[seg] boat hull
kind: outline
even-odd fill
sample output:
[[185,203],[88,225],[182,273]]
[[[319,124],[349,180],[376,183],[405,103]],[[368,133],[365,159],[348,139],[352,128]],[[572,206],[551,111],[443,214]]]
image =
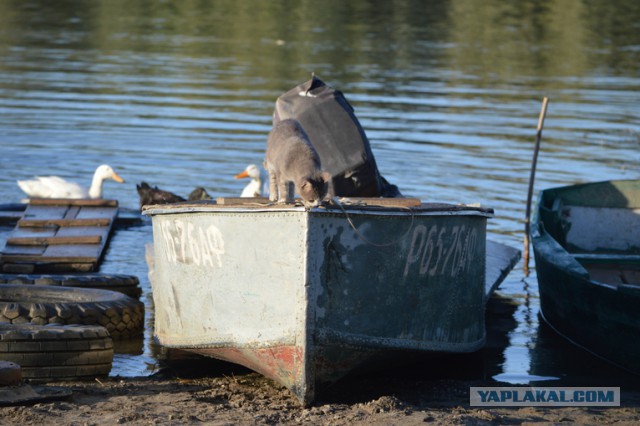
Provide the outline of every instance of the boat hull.
[[640,375],[640,318],[637,314],[640,304],[640,240],[637,233],[640,228],[640,181],[618,181],[587,184],[544,191],[539,199],[537,216],[532,223],[532,240],[536,264],[542,317],[557,332],[575,344],[612,363]]
[[318,389],[339,379],[378,352],[415,350],[434,352],[468,352],[478,350],[484,343],[486,220],[492,213],[485,209],[454,206],[404,209],[394,208],[311,209],[260,207],[231,208],[210,203],[192,206],[164,206],[146,210],[153,220],[155,263],[153,290],[155,309],[155,333],[160,343],[244,365],[285,385],[305,404],[313,403]]

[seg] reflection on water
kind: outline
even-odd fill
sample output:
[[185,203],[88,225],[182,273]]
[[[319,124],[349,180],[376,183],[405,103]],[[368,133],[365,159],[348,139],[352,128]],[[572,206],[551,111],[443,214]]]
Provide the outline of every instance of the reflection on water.
[[[42,173],[55,174],[87,184],[97,163],[109,163],[129,182],[125,185],[105,184],[105,195],[132,209],[139,205],[134,184],[143,180],[181,195],[199,185],[215,196],[239,195],[242,183],[233,178],[250,163],[261,163],[276,96],[309,78],[312,71],[346,94],[368,135],[381,173],[405,193],[429,201],[479,203],[495,208],[496,218],[489,222],[489,238],[520,248],[534,134],[543,95],[550,98],[536,180],[536,189],[592,180],[637,178],[640,167],[640,75],[640,3],[633,0],[610,1],[484,1],[481,6],[472,0],[390,2],[381,0],[325,1],[320,14],[314,1],[285,2],[99,0],[90,2],[30,0],[0,1],[0,203],[17,201],[23,197],[14,180]],[[545,376],[576,381],[593,370],[572,368],[580,363],[547,362],[547,355],[567,354],[567,348],[540,338],[536,273],[525,278],[519,264],[500,288],[500,300],[508,302],[509,310],[489,305],[489,343],[484,351],[487,373],[517,384]],[[150,349],[153,309],[144,256],[144,245],[152,239],[149,225],[117,229],[106,256],[103,271],[137,275],[143,285],[148,327],[144,348],[118,355],[113,374],[147,374],[155,368],[157,355]]]

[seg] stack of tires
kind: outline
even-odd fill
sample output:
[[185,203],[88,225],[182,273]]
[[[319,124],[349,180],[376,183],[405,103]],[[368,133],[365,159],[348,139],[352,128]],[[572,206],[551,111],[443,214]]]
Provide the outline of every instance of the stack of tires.
[[137,277],[122,275],[88,274],[66,275],[22,275],[0,274],[0,359],[21,365],[23,378],[38,381],[89,379],[108,375],[111,369],[114,354],[113,341],[137,338],[144,333],[144,304],[137,299],[141,294]]

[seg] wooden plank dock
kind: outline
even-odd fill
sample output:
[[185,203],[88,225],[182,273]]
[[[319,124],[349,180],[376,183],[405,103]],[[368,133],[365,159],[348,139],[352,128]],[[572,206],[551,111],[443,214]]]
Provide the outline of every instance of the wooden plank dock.
[[33,273],[92,272],[97,271],[113,225],[118,213],[118,204],[116,200],[44,199],[31,199],[26,209],[8,238],[5,246],[0,253],[0,271],[6,273]]

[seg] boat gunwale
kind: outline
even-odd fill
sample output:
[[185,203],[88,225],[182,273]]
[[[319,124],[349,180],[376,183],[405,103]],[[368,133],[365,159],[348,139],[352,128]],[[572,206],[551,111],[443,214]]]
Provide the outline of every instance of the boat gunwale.
[[[584,278],[585,269],[579,259],[586,255],[592,254],[597,255],[595,252],[590,252],[574,251],[569,247],[558,240],[547,228],[548,222],[542,217],[541,210],[543,209],[554,210],[548,207],[551,201],[560,200],[567,194],[575,193],[590,188],[597,189],[602,186],[609,185],[632,184],[640,182],[638,179],[629,179],[625,180],[610,180],[577,184],[548,188],[541,190],[539,194],[530,232],[534,252],[548,259],[552,263],[557,263],[558,257],[565,259],[571,259],[570,263],[574,262],[581,267],[576,269],[571,268],[566,271],[580,277]],[[548,248],[544,249],[540,246],[551,241],[560,249],[551,254]],[[585,208],[598,208],[602,206],[598,205],[592,205],[592,203],[584,203],[580,204],[570,204],[566,205]],[[627,207],[615,207],[621,209],[638,209],[634,206]],[[607,252],[602,255],[614,256],[618,253],[611,253]],[[600,283],[612,287],[616,288],[619,286],[605,283]],[[599,283],[600,281],[588,279],[594,283]],[[556,262],[549,259],[556,258]]]
[[[576,279],[580,280],[582,285],[607,289],[611,291],[620,292],[630,291],[635,292],[640,291],[640,288],[635,284],[616,284],[606,282],[593,278],[582,263],[576,258],[575,254],[568,251],[549,234],[545,229],[538,232],[532,241],[535,255],[538,256],[554,267],[562,270],[567,274]],[[563,249],[563,253],[557,252],[551,253],[548,249],[539,247],[551,241]]]
[[433,203],[424,203],[419,206],[406,207],[392,206],[362,205],[356,204],[352,205],[326,206],[315,207],[308,209],[301,205],[270,205],[266,204],[248,205],[224,205],[213,203],[191,203],[187,202],[161,205],[150,205],[143,208],[142,214],[149,216],[191,213],[263,213],[286,212],[304,212],[319,216],[330,215],[338,216],[351,215],[394,216],[476,216],[490,218],[495,216],[492,208],[464,205]]

